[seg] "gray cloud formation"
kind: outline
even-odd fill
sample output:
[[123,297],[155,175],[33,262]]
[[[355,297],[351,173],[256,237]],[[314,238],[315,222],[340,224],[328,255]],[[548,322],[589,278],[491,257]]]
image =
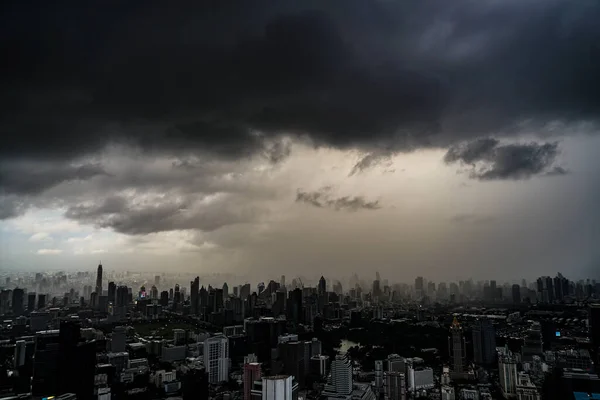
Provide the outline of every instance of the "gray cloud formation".
[[296,196],[296,202],[308,204],[318,208],[330,208],[339,211],[377,210],[377,209],[381,208],[379,201],[367,201],[363,196],[352,196],[332,197],[332,188],[328,186],[315,191],[303,191],[299,189]]
[[228,199],[213,202],[205,197],[194,201],[190,198],[184,200],[162,199],[155,199],[140,204],[137,198],[110,197],[97,204],[72,206],[65,212],[66,217],[81,222],[95,225],[100,228],[110,228],[117,232],[135,235],[177,230],[194,229],[206,232],[213,231],[228,225],[253,222],[263,214],[261,210],[251,207],[243,207],[242,204],[237,204]]
[[34,195],[39,194],[49,188],[57,185],[63,182],[88,180],[94,177],[107,174],[103,166],[99,164],[92,164],[88,163],[80,165],[73,165],[57,163],[36,163],[22,162],[12,163],[8,162],[6,163],[0,163],[0,187],[3,194],[11,194]]
[[559,166],[552,167],[558,153],[558,142],[541,144],[535,143],[501,145],[497,139],[491,138],[482,138],[474,141],[463,143],[450,147],[444,157],[445,162],[450,164],[459,162],[471,166],[470,177],[475,179],[486,180],[511,179],[524,179],[529,178],[533,175],[544,173],[558,175],[566,173],[565,169]]
[[403,2],[346,0],[340,1],[219,2],[215,4],[185,1],[176,8],[154,1],[115,2],[95,1],[64,7],[58,4],[15,1],[5,3],[0,19],[0,48],[7,61],[1,66],[0,157],[72,158],[94,152],[112,140],[139,146],[147,151],[167,153],[206,152],[235,158],[264,151],[264,140],[285,134],[307,135],[318,145],[371,149],[440,145],[506,130],[525,119],[539,125],[552,120],[596,120],[600,106],[599,4],[596,0],[504,1],[441,1]]
[[[388,169],[392,164],[391,158],[393,154],[389,152],[377,152],[367,154],[360,159],[354,166],[350,172],[348,176],[352,176],[375,167],[376,166],[382,165]],[[385,170],[389,172],[389,170]]]

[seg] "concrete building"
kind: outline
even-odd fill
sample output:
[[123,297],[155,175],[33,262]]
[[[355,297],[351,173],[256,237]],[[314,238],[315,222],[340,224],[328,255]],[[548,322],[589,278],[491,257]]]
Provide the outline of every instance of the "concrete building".
[[455,373],[462,373],[466,365],[466,345],[463,330],[456,317],[454,317],[453,322],[450,328],[450,336],[448,340],[452,370]]
[[453,387],[452,386],[444,385],[443,387],[442,385],[440,392],[441,396],[441,400],[456,400],[455,391]]
[[348,396],[352,394],[353,387],[352,370],[352,366],[350,360],[344,355],[337,355],[331,364],[331,373],[328,382],[325,386],[324,395],[332,397],[337,396]]
[[251,392],[255,381],[260,380],[262,372],[261,369],[261,364],[254,362],[244,364],[243,375],[243,400],[251,400]]
[[520,372],[517,377],[516,390],[517,400],[541,400],[541,395],[538,391],[536,386],[532,383],[529,375],[524,372]]
[[385,388],[385,400],[406,400],[406,381],[405,374],[401,372],[388,371],[384,374]]
[[512,353],[508,350],[498,353],[499,376],[500,384],[504,397],[516,396],[517,374],[517,362],[515,358]]
[[288,375],[276,375],[278,376],[262,377],[261,381],[255,382],[252,392],[251,391],[252,400],[298,400],[298,386],[294,381],[292,376]]
[[229,380],[229,356],[228,339],[224,336],[220,335],[209,338],[204,341],[204,363],[208,376],[209,383],[216,383]]

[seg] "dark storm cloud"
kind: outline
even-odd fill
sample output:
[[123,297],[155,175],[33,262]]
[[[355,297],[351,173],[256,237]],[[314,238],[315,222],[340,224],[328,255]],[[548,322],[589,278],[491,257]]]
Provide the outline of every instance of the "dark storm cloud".
[[75,181],[84,181],[100,175],[107,175],[105,169],[100,164],[92,164],[74,165],[50,163],[27,163],[29,162],[3,163],[0,162],[0,189],[3,194],[34,195],[39,194],[52,187],[64,182]]
[[379,201],[367,201],[361,196],[353,196],[333,197],[331,192],[332,188],[330,187],[324,187],[318,190],[310,192],[299,190],[297,191],[296,202],[308,204],[318,208],[330,208],[339,211],[377,210],[377,209],[381,208]]
[[[283,134],[309,135],[316,144],[367,149],[404,149],[409,136],[412,146],[448,145],[460,140],[508,130],[523,119],[539,125],[552,120],[596,120],[600,106],[600,24],[600,3],[595,0],[447,1],[396,2],[347,0],[343,1],[267,2],[184,2],[174,8],[157,1],[63,3],[4,1],[0,21],[2,62],[0,105],[1,157],[74,157],[96,151],[110,141],[126,142],[157,152],[211,152],[221,156],[238,157],[265,151],[263,140]],[[287,152],[277,150],[266,156],[276,161]]]
[[498,140],[491,138],[483,138],[471,142],[463,143],[450,147],[444,158],[445,162],[450,164],[459,162],[471,166],[470,177],[482,180],[515,179],[525,179],[537,174],[543,173],[557,175],[566,173],[565,169],[559,166],[553,166],[558,152],[558,142],[541,144],[535,143],[501,145]]

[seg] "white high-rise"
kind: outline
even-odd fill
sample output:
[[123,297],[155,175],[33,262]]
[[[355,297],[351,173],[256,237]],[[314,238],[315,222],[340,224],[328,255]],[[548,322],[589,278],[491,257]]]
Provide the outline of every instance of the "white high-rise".
[[499,371],[499,375],[500,383],[504,396],[512,396],[516,395],[517,375],[517,363],[515,359],[510,351],[506,351],[498,354]]
[[229,380],[229,358],[228,339],[221,335],[208,338],[204,341],[204,363],[208,376],[209,383],[217,383]]
[[280,375],[278,376],[262,377],[262,400],[293,400],[294,395],[294,391],[297,391],[297,383],[295,386],[291,375]]

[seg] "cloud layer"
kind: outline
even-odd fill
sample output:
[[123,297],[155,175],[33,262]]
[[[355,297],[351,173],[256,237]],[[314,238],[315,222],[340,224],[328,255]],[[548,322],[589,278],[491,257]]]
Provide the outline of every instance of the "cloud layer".
[[[403,149],[447,144],[481,135],[515,130],[523,120],[538,128],[551,120],[596,120],[600,106],[599,3],[593,0],[457,1],[392,2],[330,1],[234,3],[206,5],[190,1],[173,10],[158,2],[101,2],[65,8],[42,2],[37,7],[19,1],[8,5],[2,17],[2,50],[7,60],[2,69],[1,157],[31,156],[39,158],[75,157],[92,152],[110,142],[133,144],[151,152],[187,152],[191,150],[236,157],[265,151],[264,138],[277,138],[281,133],[308,136],[315,144],[342,147]],[[273,160],[280,159],[286,149],[267,147],[274,151]],[[26,28],[36,20],[36,29]],[[93,17],[87,10],[97,10]]]

